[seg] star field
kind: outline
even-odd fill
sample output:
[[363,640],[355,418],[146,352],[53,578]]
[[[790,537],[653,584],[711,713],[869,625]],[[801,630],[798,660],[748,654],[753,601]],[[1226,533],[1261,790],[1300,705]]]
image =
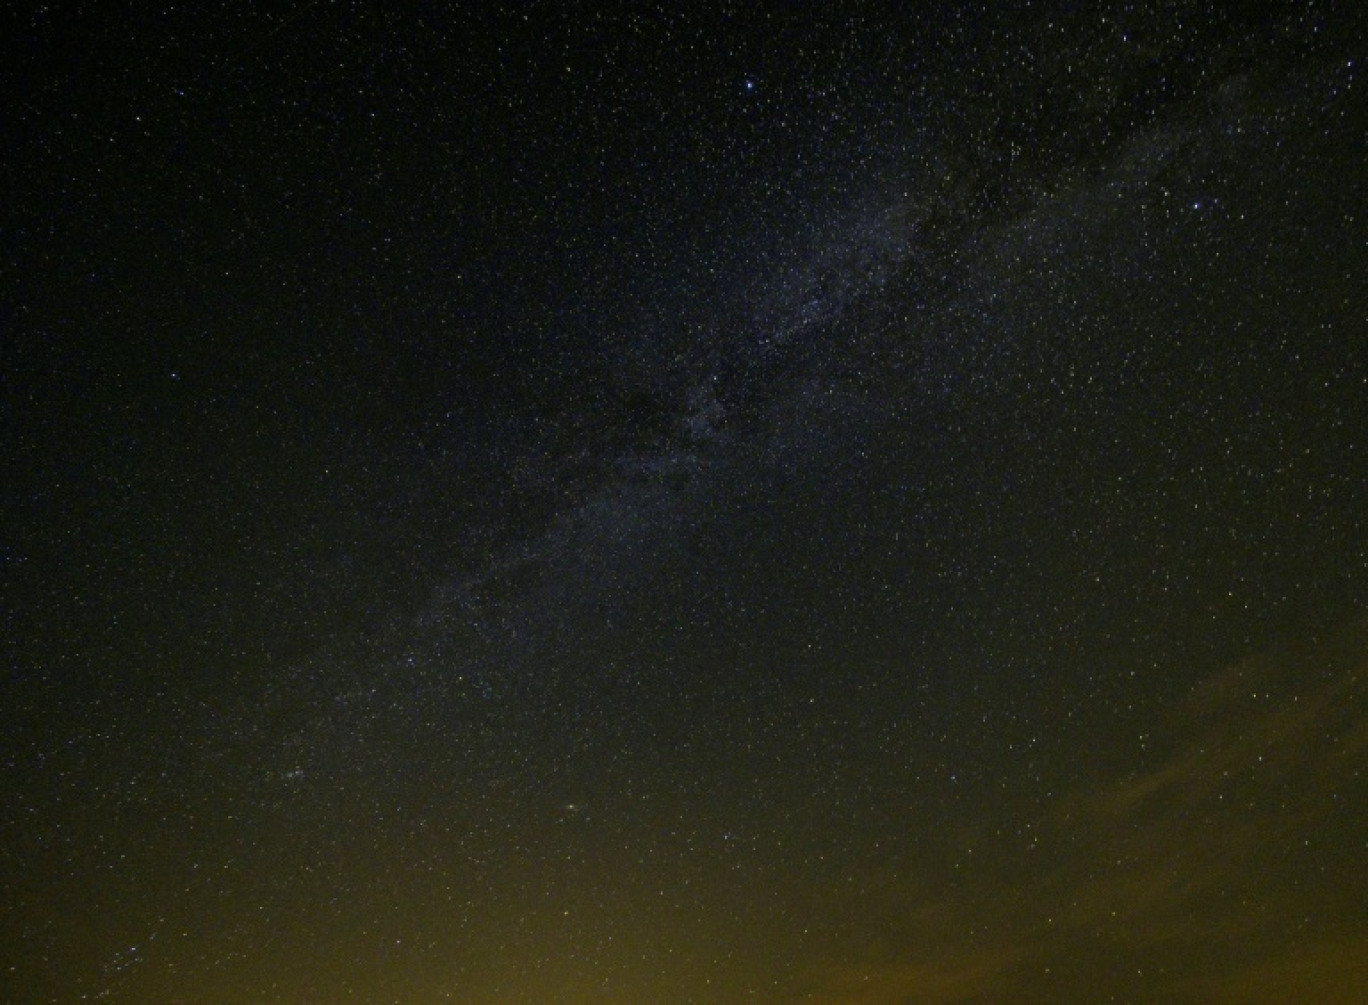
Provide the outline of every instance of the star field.
[[0,829],[0,996],[12,1001],[545,1001],[1354,1000],[1368,993],[1368,790],[1368,425],[1368,220],[1363,212],[1366,23],[1350,4],[1228,7],[1180,2],[1145,5],[785,9],[582,4],[399,10],[344,2],[114,13],[39,5],[7,16],[0,310],[4,427]]

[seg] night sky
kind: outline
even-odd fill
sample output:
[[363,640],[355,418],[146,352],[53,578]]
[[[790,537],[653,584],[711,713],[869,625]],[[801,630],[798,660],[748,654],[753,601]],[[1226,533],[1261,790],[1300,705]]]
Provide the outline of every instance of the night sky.
[[783,1002],[1368,1000],[1368,10],[1361,3],[845,4],[477,4],[396,7],[325,1],[293,6],[35,4],[3,15],[0,237],[0,997],[7,1001]]

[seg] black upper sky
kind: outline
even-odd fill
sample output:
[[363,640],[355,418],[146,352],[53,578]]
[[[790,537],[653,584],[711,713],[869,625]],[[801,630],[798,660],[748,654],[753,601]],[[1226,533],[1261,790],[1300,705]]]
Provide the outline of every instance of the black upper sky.
[[1365,659],[1368,655],[1368,100],[1368,28],[1354,4],[870,5],[375,5],[307,2],[284,14],[253,4],[130,11],[52,3],[5,15],[0,291],[3,546],[0,780],[0,985],[7,1000],[248,1001],[1322,1000],[1368,993]]

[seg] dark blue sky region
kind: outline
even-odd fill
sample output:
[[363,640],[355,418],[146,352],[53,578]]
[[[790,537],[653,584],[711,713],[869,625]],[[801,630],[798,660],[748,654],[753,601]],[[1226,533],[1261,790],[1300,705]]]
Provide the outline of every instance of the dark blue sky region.
[[77,4],[5,15],[6,149],[0,256],[4,441],[0,821],[0,988],[19,1001],[546,1001],[1355,1000],[1368,988],[1364,874],[1368,543],[1368,221],[1362,213],[1365,21],[1350,5],[1134,4],[779,8],[576,4],[417,10],[319,1],[282,15],[256,5],[116,14]]

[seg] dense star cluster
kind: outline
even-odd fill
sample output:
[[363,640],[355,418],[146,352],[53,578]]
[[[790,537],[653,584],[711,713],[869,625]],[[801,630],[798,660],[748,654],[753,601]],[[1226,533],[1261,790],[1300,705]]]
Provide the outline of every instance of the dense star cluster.
[[1368,994],[1368,295],[1368,20],[1356,4],[1065,3],[838,5],[469,4],[408,9],[326,0],[292,7],[35,5],[5,15],[0,311],[3,446],[0,608],[0,999],[20,1001],[524,1001],[1355,1000]]

